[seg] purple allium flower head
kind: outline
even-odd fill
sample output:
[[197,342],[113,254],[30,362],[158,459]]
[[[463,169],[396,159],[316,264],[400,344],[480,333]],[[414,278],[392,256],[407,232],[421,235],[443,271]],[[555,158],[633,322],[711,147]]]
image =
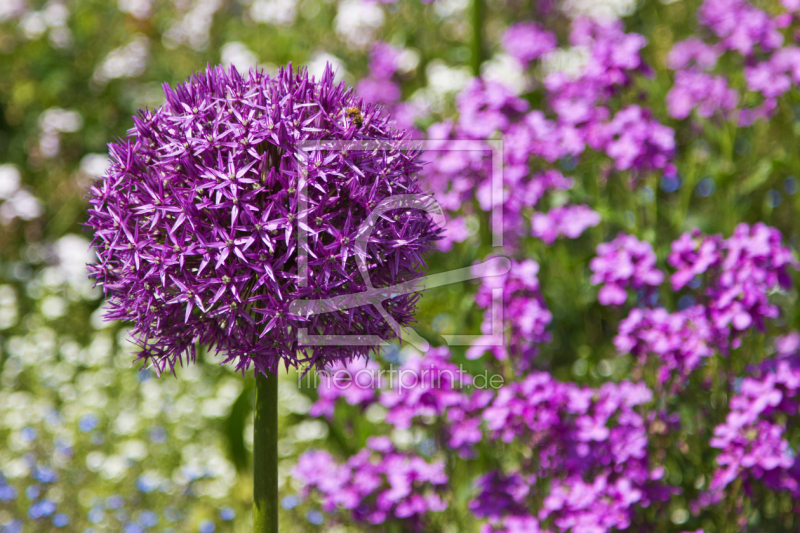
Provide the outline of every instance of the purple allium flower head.
[[[90,267],[91,276],[103,286],[111,308],[105,318],[133,321],[132,336],[140,348],[139,359],[151,362],[159,372],[195,355],[195,342],[203,343],[236,363],[237,370],[276,371],[281,359],[286,365],[317,364],[367,355],[371,347],[317,346],[313,352],[299,347],[295,332],[301,327],[316,335],[353,334],[393,337],[393,329],[369,306],[302,317],[289,312],[290,304],[299,299],[318,299],[366,291],[366,284],[356,264],[356,254],[363,254],[374,287],[383,287],[416,279],[425,265],[422,255],[431,249],[439,231],[428,214],[416,209],[390,210],[377,221],[365,248],[356,249],[355,236],[376,206],[392,195],[421,193],[415,174],[419,169],[419,151],[401,151],[398,146],[406,138],[381,111],[363,103],[342,83],[336,84],[330,65],[319,80],[289,66],[273,77],[253,71],[244,77],[233,68],[209,67],[173,89],[165,85],[166,103],[160,109],[140,111],[127,137],[110,145],[112,165],[106,175],[91,187],[88,225],[95,233],[93,242],[100,260]],[[323,140],[384,142],[385,151],[305,151],[304,142]],[[401,325],[409,324],[418,295],[408,294],[387,302],[388,314]],[[302,284],[298,262],[300,245],[307,251],[308,284]],[[348,115],[347,107],[359,107],[362,121]],[[308,236],[304,245],[297,235],[301,227]]]

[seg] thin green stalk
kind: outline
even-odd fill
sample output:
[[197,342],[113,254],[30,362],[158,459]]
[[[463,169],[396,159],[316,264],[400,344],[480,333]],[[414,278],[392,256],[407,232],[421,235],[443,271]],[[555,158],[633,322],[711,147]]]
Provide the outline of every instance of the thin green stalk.
[[278,460],[277,445],[278,415],[277,411],[278,401],[278,379],[277,374],[272,374],[268,377],[257,371],[256,380],[256,394],[255,407],[253,460],[254,466],[254,533],[278,533]]
[[472,0],[472,27],[473,31],[472,46],[472,67],[474,76],[480,76],[480,68],[485,56],[485,50],[483,29],[486,13],[485,4],[485,0]]

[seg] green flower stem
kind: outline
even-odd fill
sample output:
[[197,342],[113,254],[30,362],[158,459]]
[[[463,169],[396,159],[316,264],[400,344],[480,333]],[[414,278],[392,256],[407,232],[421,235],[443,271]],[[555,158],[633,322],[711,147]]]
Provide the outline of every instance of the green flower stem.
[[472,67],[474,76],[479,76],[481,64],[485,57],[485,50],[483,28],[486,15],[485,0],[472,0],[472,27],[473,31],[472,46]]
[[257,371],[256,376],[256,394],[255,407],[253,460],[254,468],[254,533],[278,533],[278,455],[277,451],[278,429],[278,379],[277,374],[272,374],[268,377]]

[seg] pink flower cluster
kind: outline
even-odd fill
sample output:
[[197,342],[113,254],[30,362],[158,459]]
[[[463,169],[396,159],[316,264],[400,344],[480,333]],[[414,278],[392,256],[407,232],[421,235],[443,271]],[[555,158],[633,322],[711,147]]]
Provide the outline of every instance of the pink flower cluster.
[[501,42],[504,49],[507,53],[521,62],[526,64],[545,55],[555,49],[557,45],[556,37],[550,32],[543,29],[541,25],[533,22],[521,22],[512,25],[507,29],[502,38]]
[[698,21],[711,31],[716,40],[710,45],[695,36],[675,44],[668,60],[669,68],[676,70],[675,84],[667,96],[668,111],[673,118],[685,119],[695,108],[699,117],[709,117],[719,111],[727,118],[740,102],[737,91],[728,87],[727,76],[716,76],[701,72],[714,68],[720,55],[728,53],[741,57],[744,74],[744,89],[760,95],[760,102],[754,107],[742,107],[737,114],[740,126],[748,126],[758,119],[771,116],[776,111],[778,98],[800,82],[800,48],[793,45],[784,46],[784,37],[780,30],[789,26],[795,16],[792,12],[796,10],[793,1],[783,3],[788,12],[772,15],[756,7],[749,0],[705,0],[698,11]]
[[620,323],[618,335],[613,339],[619,354],[631,353],[644,362],[653,356],[659,367],[658,378],[661,383],[666,382],[672,378],[676,387],[683,382],[702,362],[706,358],[714,355],[714,332],[707,318],[703,306],[695,306],[671,314],[665,308],[647,309],[633,309],[627,318]]
[[597,256],[590,263],[590,267],[593,272],[591,279],[592,284],[603,284],[598,295],[599,302],[603,305],[622,305],[627,299],[627,287],[637,290],[660,285],[663,280],[663,273],[655,267],[656,257],[651,245],[647,242],[640,241],[633,236],[621,233],[611,242],[598,245],[597,250]]
[[[770,302],[768,296],[774,290],[791,286],[788,268],[799,269],[790,249],[782,245],[780,232],[760,222],[752,226],[743,223],[737,226],[732,237],[723,240],[720,236],[704,237],[697,231],[683,234],[679,240],[674,242],[668,263],[679,270],[672,276],[673,289],[680,289],[696,276],[708,272],[709,279],[705,294],[708,299],[706,306],[712,325],[724,336],[728,336],[731,325],[735,332],[742,332],[753,325],[763,332],[765,319],[778,317],[778,308]],[[736,348],[742,340],[738,339],[731,345]]]
[[[661,475],[661,468],[650,469],[647,456],[647,438],[645,421],[635,408],[649,402],[653,394],[644,385],[625,382],[618,384],[608,383],[596,389],[556,381],[547,373],[531,373],[524,380],[501,388],[492,404],[482,412],[491,438],[508,443],[515,441],[536,451],[524,471],[534,479],[546,479],[549,486],[530,485],[529,492],[537,494],[542,504],[535,516],[527,516],[528,505],[521,505],[528,493],[518,486],[520,477],[482,483],[483,490],[471,507],[490,518],[490,524],[509,527],[508,518],[513,517],[531,524],[547,519],[560,531],[588,532],[627,528],[636,505],[645,506],[661,493],[653,485]],[[507,490],[510,485],[513,489],[507,496],[494,494],[498,487]],[[496,511],[491,513],[489,503],[504,499],[504,505],[495,505]]]
[[546,213],[534,213],[531,219],[532,235],[542,240],[549,245],[553,243],[561,234],[573,239],[578,237],[589,227],[597,226],[601,220],[601,216],[586,205],[569,205],[552,209]]
[[458,389],[458,385],[466,385],[472,382],[471,377],[449,361],[450,353],[446,347],[432,349],[427,355],[412,354],[399,371],[392,389],[384,391],[380,397],[380,403],[389,410],[385,421],[400,429],[409,429],[413,418],[418,417],[430,419],[442,415],[449,407],[461,404],[462,394]]
[[[573,21],[569,44],[588,50],[587,62],[575,75],[559,71],[548,74],[539,88],[547,105],[545,110],[531,109],[525,98],[499,82],[480,79],[473,80],[457,97],[458,120],[454,123],[445,122],[429,127],[429,138],[441,141],[436,156],[426,168],[426,179],[445,209],[465,211],[474,198],[482,209],[487,211],[502,203],[506,231],[512,239],[525,235],[526,210],[535,208],[546,189],[570,189],[572,184],[552,182],[545,188],[540,181],[541,173],[530,173],[530,164],[535,161],[548,164],[563,158],[577,158],[590,148],[610,158],[617,170],[631,173],[632,178],[651,171],[675,174],[673,161],[675,146],[673,129],[659,123],[648,109],[639,105],[619,107],[617,95],[622,94],[638,75],[651,72],[639,55],[647,41],[641,35],[624,32],[620,22],[604,24],[586,19]],[[531,233],[551,245],[560,234],[573,239],[600,221],[600,216],[586,205],[562,204],[547,212],[535,212],[531,218]],[[534,61],[555,46],[552,34],[542,35],[537,24],[525,22],[513,25],[505,35],[504,45],[511,54],[525,62]],[[503,175],[503,195],[492,194],[491,163],[487,156],[476,151],[459,149],[453,138],[483,141],[499,133],[504,137]]]
[[428,463],[419,457],[397,451],[388,437],[371,437],[367,443],[367,447],[351,457],[344,464],[340,464],[326,451],[316,450],[303,453],[292,471],[292,476],[303,485],[302,495],[306,496],[314,489],[322,495],[323,509],[328,512],[344,509],[350,511],[355,520],[381,524],[391,518],[404,519],[415,525],[421,524],[424,513],[443,511],[448,506],[439,494],[448,481],[443,462]]
[[[475,302],[478,307],[491,311],[485,313],[481,329],[486,336],[493,332],[494,321],[499,319],[496,313],[491,313],[492,307],[502,306],[502,319],[508,328],[505,345],[491,347],[476,343],[467,351],[467,358],[472,359],[478,358],[490,348],[494,356],[499,360],[504,360],[510,356],[523,368],[527,368],[535,357],[538,344],[549,342],[551,337],[546,329],[553,318],[539,290],[538,272],[540,266],[534,261],[529,259],[520,262],[512,261],[510,271],[506,274],[483,277],[481,286],[475,296]],[[499,302],[492,304],[497,294]]]
[[383,386],[384,376],[380,372],[380,366],[373,360],[357,360],[350,362],[336,362],[328,366],[324,372],[317,373],[320,380],[317,386],[318,399],[310,408],[309,414],[314,417],[324,416],[328,418],[332,417],[337,398],[344,398],[349,405],[367,406],[375,402],[375,389]]
[[795,453],[787,439],[786,415],[796,414],[800,405],[800,368],[798,356],[800,337],[796,332],[779,339],[777,356],[762,363],[759,375],[742,379],[737,392],[729,401],[730,409],[725,422],[714,429],[714,437],[710,442],[711,446],[721,450],[716,460],[718,465],[708,491],[696,503],[701,506],[720,500],[724,490],[734,479],[741,478],[747,487],[758,480],[771,490],[788,490],[794,498],[800,497],[800,472],[795,461]]

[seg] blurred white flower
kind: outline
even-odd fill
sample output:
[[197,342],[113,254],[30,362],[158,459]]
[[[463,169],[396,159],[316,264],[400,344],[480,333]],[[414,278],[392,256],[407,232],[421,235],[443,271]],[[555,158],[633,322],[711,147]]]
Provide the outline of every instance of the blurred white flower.
[[588,63],[589,59],[589,52],[586,47],[578,46],[568,48],[562,48],[556,49],[544,56],[541,61],[541,69],[543,77],[549,74],[557,72],[561,72],[571,77],[578,77]]
[[2,285],[0,288],[0,330],[8,329],[9,328],[16,324],[18,315],[17,306],[17,295],[12,285]]
[[442,19],[458,15],[464,12],[469,5],[469,0],[438,0],[432,4],[436,12]]
[[81,171],[87,175],[96,178],[102,177],[111,165],[111,162],[107,154],[90,153],[86,155],[81,159],[80,166]]
[[142,74],[146,68],[150,43],[148,37],[138,33],[129,44],[112,50],[93,73],[92,82],[100,87],[105,86],[111,79],[136,77]]
[[37,39],[43,35],[47,29],[47,24],[42,13],[34,11],[26,13],[23,15],[19,23],[19,27],[26,38],[30,40]]
[[328,428],[326,424],[318,420],[305,420],[289,428],[290,438],[296,442],[305,442],[313,440],[325,438],[328,434]]
[[143,441],[136,439],[132,439],[121,444],[120,449],[121,455],[130,460],[139,461],[147,457],[148,453],[147,450],[147,446]]
[[522,65],[514,58],[506,54],[497,54],[491,60],[484,63],[481,67],[482,76],[485,80],[496,81],[513,90],[518,94],[522,94],[529,85],[530,81],[526,76]]
[[138,430],[139,424],[139,417],[137,412],[132,410],[127,410],[120,413],[115,422],[114,427],[114,432],[123,435],[129,435],[133,434]]
[[115,481],[120,481],[124,476],[128,468],[128,460],[125,458],[118,455],[112,455],[105,459],[100,470],[100,475],[105,479]]
[[[63,40],[64,32],[69,15],[69,10],[60,2],[51,0],[41,11],[29,11],[22,14],[19,25],[23,35],[30,40],[37,39],[50,29],[56,29],[61,30],[61,38],[57,37],[54,44],[60,45]],[[0,4],[5,4],[10,2],[10,6],[0,5],[0,21],[15,16],[19,16],[25,7],[25,3],[17,0],[3,0]],[[72,42],[70,33],[68,41]]]
[[310,75],[315,77],[316,79],[320,79],[324,71],[327,64],[330,63],[335,73],[335,81],[340,81],[347,75],[347,71],[342,60],[335,56],[324,52],[318,52],[313,54],[307,64],[307,68]]
[[0,199],[9,199],[19,188],[21,180],[21,176],[19,171],[15,165],[11,164],[0,165]]
[[64,26],[69,18],[69,11],[62,3],[50,0],[42,12],[43,18],[48,26],[52,28],[57,27]]
[[258,58],[256,54],[250,50],[247,46],[240,42],[236,41],[224,44],[221,49],[221,62],[222,66],[233,65],[239,72],[244,73],[248,72],[250,68],[256,68],[258,65]]
[[561,9],[565,14],[571,18],[589,17],[598,20],[604,21],[613,20],[633,14],[636,10],[638,6],[638,0],[562,0]]
[[17,217],[24,220],[30,220],[41,215],[43,211],[42,206],[38,199],[25,189],[18,190],[0,206],[0,223],[7,224],[12,220]]
[[77,131],[83,127],[83,117],[77,111],[70,109],[62,109],[59,107],[51,107],[43,112],[39,117],[39,128],[43,131],[49,133],[69,133]]
[[294,23],[297,13],[297,0],[255,0],[252,4],[250,10],[250,17],[257,22],[288,26]]
[[354,48],[364,48],[374,40],[375,30],[384,24],[384,13],[379,4],[360,0],[344,0],[339,4],[337,14],[334,21],[336,32],[344,42]]
[[420,54],[417,50],[406,48],[401,51],[398,60],[398,71],[401,73],[407,73],[416,69],[419,64],[420,58]]
[[68,132],[75,132],[81,129],[83,125],[83,118],[77,111],[64,109],[56,107],[52,107],[44,111],[39,117],[38,123],[42,134],[40,141],[40,150],[43,156],[50,158],[54,157],[59,153],[60,147],[60,138],[58,134]]
[[89,453],[86,458],[86,462],[87,468],[91,471],[97,471],[101,469],[105,461],[105,455],[101,452],[95,451]]
[[48,320],[52,320],[63,316],[67,309],[67,305],[64,299],[57,296],[52,296],[52,295],[45,298],[41,301],[41,311],[43,316]]
[[0,4],[0,21],[3,21],[19,17],[25,12],[26,6],[26,0],[3,0]]
[[163,35],[163,42],[166,47],[173,49],[180,45],[186,45],[197,51],[203,50],[207,47],[214,15],[222,6],[222,0],[194,0],[193,6],[182,18],[171,25]]
[[136,18],[142,20],[148,18],[152,11],[152,0],[118,0],[118,7],[122,12],[130,14]]
[[435,93],[441,95],[448,93],[457,92],[464,88],[468,82],[473,77],[468,67],[450,67],[440,60],[433,60],[428,65],[426,69],[429,89]]

